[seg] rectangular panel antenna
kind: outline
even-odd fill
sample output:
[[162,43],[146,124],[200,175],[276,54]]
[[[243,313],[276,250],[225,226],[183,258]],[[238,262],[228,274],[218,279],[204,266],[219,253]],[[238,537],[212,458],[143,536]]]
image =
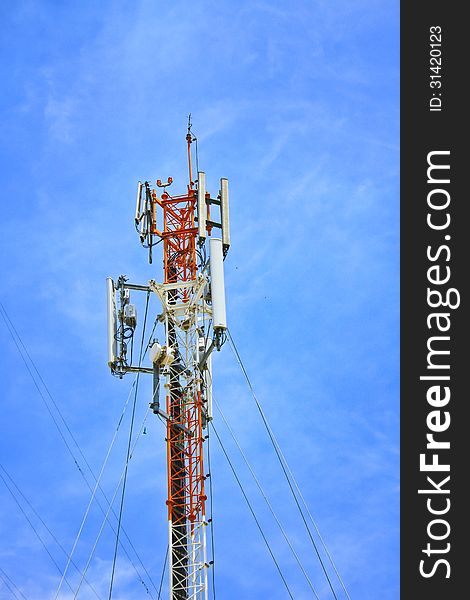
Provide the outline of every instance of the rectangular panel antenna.
[[141,206],[142,188],[142,184],[139,180],[138,184],[137,195],[136,203],[135,222],[137,224],[139,223],[141,215]]
[[205,172],[198,172],[198,188],[197,205],[198,227],[198,234],[200,242],[204,242],[206,238],[206,224],[207,214],[206,197]]
[[221,186],[220,190],[221,212],[222,236],[222,240],[224,253],[224,257],[227,252],[230,246],[230,237],[229,214],[229,207],[228,184],[228,178],[221,178],[220,182]]
[[117,341],[116,339],[117,331],[116,304],[114,280],[109,276],[106,280],[107,292],[107,329],[108,337],[107,335],[108,349],[108,366],[111,367],[115,364],[117,351]]

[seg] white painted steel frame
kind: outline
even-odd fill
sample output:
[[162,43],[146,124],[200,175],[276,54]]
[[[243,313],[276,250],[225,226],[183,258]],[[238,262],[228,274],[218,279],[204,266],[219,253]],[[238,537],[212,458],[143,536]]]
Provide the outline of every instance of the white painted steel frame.
[[[160,285],[151,280],[148,285],[159,297],[162,302],[167,349],[170,347],[169,330],[169,322],[173,324],[181,363],[177,374],[171,363],[162,370],[166,378],[165,387],[169,396],[172,378],[177,376],[188,397],[194,397],[203,391],[199,364],[200,358],[199,339],[203,330],[207,336],[212,311],[203,298],[203,292],[207,282],[207,277],[201,273],[196,281]],[[205,511],[201,511],[193,523],[186,522],[186,535],[179,545],[175,540],[179,535],[173,536],[173,523],[169,519],[169,596],[171,600],[176,600],[183,597],[189,600],[208,600],[208,569],[206,541],[206,530],[207,524]],[[170,304],[169,293],[176,290],[180,291],[184,289],[190,289],[189,302]],[[205,397],[204,402],[206,417],[209,408]],[[185,444],[190,443],[190,435],[185,435]],[[189,461],[186,468],[191,470],[192,466]],[[177,559],[178,554],[181,558]]]

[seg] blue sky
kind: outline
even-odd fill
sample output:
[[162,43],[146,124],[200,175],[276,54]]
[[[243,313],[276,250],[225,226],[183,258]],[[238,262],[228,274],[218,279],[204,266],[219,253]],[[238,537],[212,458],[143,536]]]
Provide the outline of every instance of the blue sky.
[[[122,382],[111,377],[106,366],[105,277],[125,274],[138,283],[161,278],[161,264],[149,265],[132,226],[136,181],[173,176],[175,190],[183,191],[186,180],[185,141],[187,115],[191,111],[199,148],[199,165],[206,173],[208,190],[215,192],[222,175],[230,181],[232,247],[225,263],[229,325],[259,398],[353,600],[393,600],[399,597],[399,452],[398,345],[399,5],[391,0],[262,2],[40,1],[21,1],[0,7],[2,27],[0,62],[2,75],[0,164],[2,187],[2,303],[91,466],[99,471],[133,381],[129,374]],[[0,462],[63,546],[70,551],[90,496],[1,318],[3,396],[0,417]],[[216,587],[218,599],[286,599],[286,592],[214,437],[212,443]],[[240,441],[323,599],[331,597],[233,353],[227,345],[214,359],[214,394]],[[123,524],[154,582],[159,583],[166,545],[164,430],[161,422],[149,416],[130,465]],[[52,598],[60,580],[59,572],[0,479],[0,568],[28,599]],[[215,424],[235,463],[297,600],[313,597],[217,414]],[[106,528],[87,575],[102,597],[107,597],[114,537]],[[124,553],[119,554],[114,598],[149,598]],[[103,486],[111,497],[122,471],[130,413],[128,409],[104,475]],[[100,511],[93,505],[74,558],[83,569],[101,523]],[[26,511],[59,566],[65,566],[64,555],[33,513]],[[150,397],[149,381],[141,382],[136,420],[140,426]],[[15,597],[0,577],[0,599]],[[80,577],[70,569],[70,584],[74,590]],[[84,586],[79,598],[96,597]],[[74,597],[66,586],[60,598]],[[150,314],[159,312],[154,299]]]

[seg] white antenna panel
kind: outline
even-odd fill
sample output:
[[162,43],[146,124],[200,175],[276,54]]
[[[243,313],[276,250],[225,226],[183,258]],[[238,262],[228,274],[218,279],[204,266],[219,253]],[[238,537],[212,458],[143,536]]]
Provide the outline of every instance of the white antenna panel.
[[141,208],[142,188],[142,182],[138,181],[138,185],[136,202],[135,223],[137,224],[139,223],[141,215]]
[[107,292],[107,314],[108,334],[107,338],[108,344],[108,365],[111,367],[116,362],[117,346],[116,336],[117,332],[116,307],[115,292],[114,280],[109,276],[106,280]]
[[205,172],[198,172],[198,190],[197,205],[198,227],[198,235],[200,241],[205,241],[206,237],[206,229],[207,209],[205,196],[206,192],[205,176]]
[[225,296],[224,275],[222,239],[210,237],[210,263],[211,285],[213,320],[213,325],[214,329],[227,329],[226,316]]
[[224,253],[225,255],[230,246],[230,237],[229,214],[229,206],[228,183],[228,178],[221,178],[220,182],[221,186],[220,190],[221,212],[222,236],[222,240]]

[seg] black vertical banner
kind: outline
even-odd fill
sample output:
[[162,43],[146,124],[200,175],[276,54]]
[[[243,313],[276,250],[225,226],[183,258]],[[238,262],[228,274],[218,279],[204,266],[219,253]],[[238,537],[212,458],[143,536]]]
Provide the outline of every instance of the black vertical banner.
[[464,379],[470,375],[470,353],[466,342],[469,334],[470,220],[467,216],[470,199],[468,188],[470,182],[468,108],[464,90],[469,74],[468,25],[463,15],[464,3],[431,1],[422,3],[402,2],[401,7],[401,598],[405,600],[449,600],[468,597],[470,496],[468,482],[470,471],[470,422],[466,415],[470,400]]

